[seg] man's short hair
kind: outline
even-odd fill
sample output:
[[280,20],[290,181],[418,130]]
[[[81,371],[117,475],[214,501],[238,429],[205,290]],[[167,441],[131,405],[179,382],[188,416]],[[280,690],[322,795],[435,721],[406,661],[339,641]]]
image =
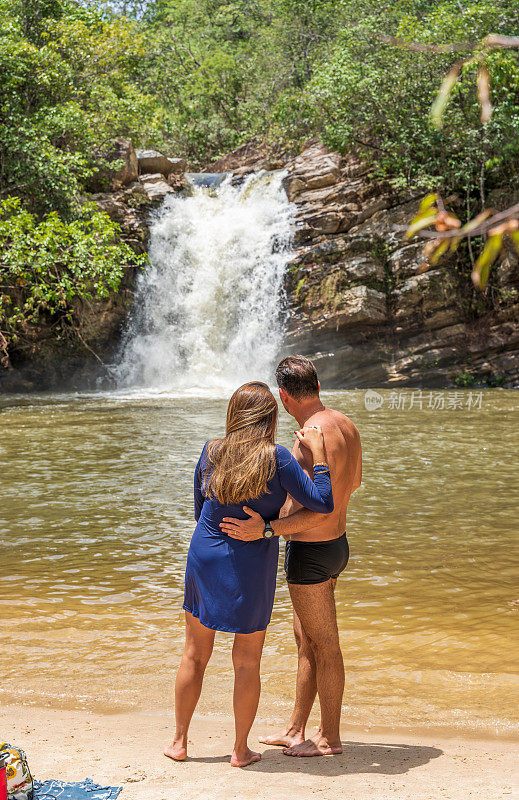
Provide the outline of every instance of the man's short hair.
[[294,355],[286,358],[281,361],[276,370],[276,378],[279,388],[283,388],[290,396],[297,400],[300,400],[306,397],[313,396],[319,393],[319,384],[316,370],[312,361],[305,357],[300,355]]

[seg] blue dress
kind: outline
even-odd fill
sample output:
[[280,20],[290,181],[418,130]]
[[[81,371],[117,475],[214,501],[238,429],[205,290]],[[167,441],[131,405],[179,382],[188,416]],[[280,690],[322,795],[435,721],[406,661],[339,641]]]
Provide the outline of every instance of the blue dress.
[[246,542],[231,538],[218,527],[224,517],[247,518],[242,505],[250,507],[268,521],[277,519],[288,493],[302,505],[315,512],[328,513],[333,510],[333,498],[329,470],[315,470],[313,483],[289,451],[281,445],[275,445],[276,471],[267,485],[268,491],[258,498],[236,505],[222,505],[216,500],[206,498],[203,493],[202,476],[207,460],[205,445],[196,468],[194,483],[194,501],[196,525],[188,552],[185,581],[185,592],[183,608],[198,618],[203,625],[211,629],[236,633],[249,633],[264,630],[270,621],[275,592],[279,545],[279,537]]

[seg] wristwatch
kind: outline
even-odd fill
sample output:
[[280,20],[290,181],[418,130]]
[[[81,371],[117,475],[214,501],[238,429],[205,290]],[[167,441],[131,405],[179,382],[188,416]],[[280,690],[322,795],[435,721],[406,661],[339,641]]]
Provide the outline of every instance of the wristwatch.
[[263,538],[266,539],[272,539],[275,535],[274,531],[270,523],[271,522],[266,522],[263,532]]

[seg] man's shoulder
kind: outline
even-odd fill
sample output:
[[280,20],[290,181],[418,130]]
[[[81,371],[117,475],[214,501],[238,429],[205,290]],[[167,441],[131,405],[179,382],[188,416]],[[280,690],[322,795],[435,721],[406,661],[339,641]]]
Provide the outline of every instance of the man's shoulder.
[[327,428],[331,430],[338,428],[343,434],[345,433],[355,437],[359,436],[358,430],[353,421],[343,413],[327,407],[312,417],[312,421],[321,426],[325,433]]

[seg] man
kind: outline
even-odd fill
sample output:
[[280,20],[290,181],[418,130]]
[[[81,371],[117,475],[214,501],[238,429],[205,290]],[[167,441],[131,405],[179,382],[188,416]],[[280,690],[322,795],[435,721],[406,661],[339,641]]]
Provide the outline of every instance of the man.
[[[220,527],[231,537],[250,541],[274,534],[287,537],[285,570],[294,609],[294,632],[298,650],[298,665],[295,706],[289,723],[280,734],[259,738],[262,743],[284,746],[284,754],[294,756],[317,756],[341,753],[340,718],[344,685],[344,668],[337,627],[334,591],[338,575],[346,566],[349,553],[345,530],[347,507],[351,493],[361,485],[361,448],[359,432],[350,419],[341,413],[325,407],[319,398],[320,386],[315,368],[310,360],[302,356],[292,356],[282,360],[275,371],[280,397],[286,411],[297,420],[299,427],[320,426],[323,432],[327,461],[330,466],[335,510],[326,516],[303,508],[289,497],[278,519],[266,526],[261,516],[245,506],[248,520],[225,518]],[[305,728],[317,693],[321,711],[321,723],[316,736],[306,739]],[[313,476],[312,454],[296,440],[292,453],[308,475]]]

